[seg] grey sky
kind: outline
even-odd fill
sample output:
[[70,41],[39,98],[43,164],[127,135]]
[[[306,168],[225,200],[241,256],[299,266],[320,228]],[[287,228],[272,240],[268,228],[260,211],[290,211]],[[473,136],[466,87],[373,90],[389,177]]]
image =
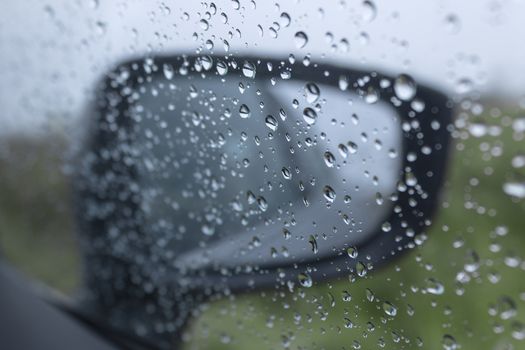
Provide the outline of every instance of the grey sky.
[[[3,0],[0,6],[0,103],[3,109],[0,118],[2,132],[40,129],[43,121],[52,124],[75,123],[94,83],[111,65],[126,57],[143,55],[148,52],[195,52],[207,39],[215,42],[214,53],[225,54],[223,40],[229,41],[231,55],[244,52],[286,57],[292,52],[299,60],[309,52],[314,60],[329,60],[348,65],[387,70],[393,73],[409,73],[417,79],[454,92],[458,81],[466,78],[474,82],[477,89],[517,97],[525,93],[525,50],[522,43],[525,33],[525,0],[416,1],[374,1],[377,12],[373,17],[362,1],[278,1],[257,0],[255,10],[250,0],[240,0],[241,9],[236,10],[232,0],[214,1],[218,12],[209,19],[209,29],[205,31],[199,22],[210,9],[211,2],[191,1],[106,1],[98,0],[24,0]],[[300,29],[308,35],[308,44],[299,50],[294,43],[294,34]],[[284,11],[291,16],[291,24],[287,27],[280,16]],[[277,38],[273,38],[269,28],[280,22]],[[327,43],[327,31],[333,34],[333,43]],[[66,120],[52,120],[50,116],[66,116]],[[221,15],[223,11],[228,17],[228,23],[224,24]],[[346,39],[350,47],[347,51],[341,39]],[[188,13],[190,19],[184,20],[183,12]],[[264,29],[262,38],[258,25]]]

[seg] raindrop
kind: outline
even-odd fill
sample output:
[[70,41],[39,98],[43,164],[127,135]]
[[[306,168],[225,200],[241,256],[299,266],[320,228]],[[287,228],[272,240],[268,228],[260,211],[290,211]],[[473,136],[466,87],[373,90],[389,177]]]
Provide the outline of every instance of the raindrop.
[[306,288],[308,288],[312,287],[313,283],[312,279],[310,275],[306,273],[300,273],[298,276],[298,278],[300,285]]
[[317,118],[317,113],[312,108],[308,107],[304,109],[303,114],[303,118],[307,124],[311,125],[315,123]]
[[327,167],[333,167],[335,163],[335,158],[333,154],[331,152],[327,151],[324,154],[324,160]]
[[354,327],[354,323],[348,318],[344,318],[345,323],[344,326],[345,328],[350,329]]
[[445,334],[442,339],[442,345],[444,350],[456,350],[458,349],[458,345],[454,337],[448,334]]
[[333,189],[333,188],[327,185],[323,187],[323,194],[326,200],[330,202],[332,202],[334,201],[336,197],[336,193]]
[[370,302],[373,302],[375,300],[375,296],[372,290],[368,288],[366,288],[365,292],[367,300]]
[[202,233],[207,236],[212,236],[215,232],[215,228],[213,226],[207,225],[203,225],[201,229]]
[[445,18],[444,23],[445,21],[445,26],[447,31],[452,34],[456,34],[460,31],[461,27],[461,23],[459,18],[457,15],[453,14],[448,14]]
[[292,173],[287,167],[283,167],[282,170],[282,174],[285,179],[290,180],[292,177]]
[[456,83],[456,92],[461,95],[470,93],[472,90],[474,86],[473,82],[468,78],[464,77],[459,79]]
[[339,144],[338,147],[339,152],[340,154],[343,158],[347,158],[349,151],[347,147],[343,144]]
[[351,141],[350,140],[347,144],[349,153],[352,154],[353,154],[357,153],[358,149],[358,145],[355,143]]
[[239,111],[240,117],[244,119],[249,118],[251,114],[250,110],[247,105],[243,104],[240,107]]
[[174,71],[173,66],[172,66],[168,64],[163,64],[163,72],[166,79],[170,80],[172,79],[174,75]]
[[498,307],[499,315],[502,320],[507,320],[512,318],[516,316],[517,314],[517,308],[516,304],[513,299],[507,296],[503,296],[499,298],[498,303]]
[[265,123],[267,127],[273,131],[276,131],[278,126],[278,122],[272,115],[268,115],[265,119]]
[[379,99],[379,94],[371,85],[367,90],[365,94],[365,102],[369,104],[373,104],[377,102]]
[[228,22],[228,17],[223,11],[220,16],[224,25],[225,24]]
[[350,246],[352,247],[347,248],[347,253],[350,258],[354,259],[358,257],[358,251],[356,247],[354,246]]
[[264,197],[260,196],[257,199],[257,203],[259,207],[260,210],[264,212],[268,209],[268,205],[266,199]]
[[245,61],[242,68],[242,71],[245,77],[252,78],[252,79],[255,78],[256,72],[256,70],[255,65],[250,62],[246,61]]
[[305,85],[305,89],[306,99],[308,103],[312,103],[316,102],[319,98],[320,94],[320,90],[318,86],[315,84],[310,82]]
[[387,301],[385,301],[382,306],[384,312],[388,315],[393,317],[397,315],[397,308],[391,303]]
[[371,1],[366,0],[368,1],[363,1],[362,6],[362,17],[364,21],[369,22],[373,21],[377,14],[377,10],[375,4]]
[[416,93],[417,88],[413,78],[405,74],[401,74],[395,79],[394,84],[394,91],[396,95],[400,100],[405,101],[409,101],[413,99]]
[[290,25],[291,21],[290,15],[288,13],[284,12],[280,15],[281,23],[281,25],[284,27],[288,27]]
[[199,22],[199,24],[201,28],[202,29],[206,31],[209,29],[209,24],[205,19],[201,19]]
[[312,250],[313,253],[316,254],[318,253],[318,245],[316,240],[314,236],[312,235],[310,235],[308,240],[311,246]]
[[349,85],[348,77],[344,75],[341,75],[339,78],[338,83],[339,89],[343,91],[346,91]]
[[426,287],[425,289],[427,293],[435,295],[441,295],[444,293],[445,289],[442,283],[437,280],[433,278],[430,278],[426,279]]
[[518,198],[525,198],[525,182],[510,181],[503,184],[503,190],[507,195]]
[[287,70],[285,70],[281,72],[280,75],[283,80],[287,80],[291,78],[292,74],[291,75],[291,71]]
[[294,38],[295,44],[297,48],[301,48],[305,47],[308,42],[308,38],[306,34],[302,31],[298,31],[295,35]]
[[228,67],[226,63],[224,61],[218,60],[217,63],[216,68],[218,73],[222,76],[226,75],[228,72]]
[[359,261],[356,264],[356,270],[357,274],[359,277],[363,277],[367,275],[368,270],[366,266],[363,262]]

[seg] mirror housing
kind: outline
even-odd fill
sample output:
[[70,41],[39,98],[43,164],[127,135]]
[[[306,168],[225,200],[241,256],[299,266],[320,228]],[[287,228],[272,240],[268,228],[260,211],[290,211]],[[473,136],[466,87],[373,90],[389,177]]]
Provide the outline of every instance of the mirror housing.
[[[451,120],[452,106],[446,96],[414,82],[407,76],[392,77],[373,71],[364,71],[322,64],[306,65],[268,58],[171,55],[128,61],[120,64],[99,83],[96,103],[90,110],[91,123],[84,148],[79,157],[79,169],[75,183],[76,203],[83,250],[86,262],[86,283],[94,304],[116,324],[128,324],[144,318],[148,306],[162,311],[154,317],[158,320],[174,320],[174,329],[181,326],[193,305],[218,293],[252,291],[261,288],[283,288],[306,287],[323,280],[351,274],[362,276],[369,270],[385,263],[416,246],[416,238],[430,225],[444,177],[450,137],[447,128]],[[229,79],[244,86],[280,83],[284,81],[296,81],[334,88],[351,99],[372,105],[382,103],[390,107],[399,123],[399,169],[392,171],[397,175],[395,193],[388,199],[392,204],[372,229],[356,243],[341,243],[322,254],[316,254],[314,245],[321,244],[311,232],[301,232],[304,245],[312,254],[298,253],[290,258],[273,263],[270,252],[261,260],[255,260],[255,250],[248,250],[242,263],[226,265],[217,257],[222,248],[213,250],[213,243],[199,248],[207,257],[206,264],[185,251],[186,263],[178,262],[153,235],[149,234],[148,211],[144,210],[144,195],[137,134],[141,126],[134,107],[148,84],[163,81],[165,86],[190,79],[213,79],[223,83]],[[217,239],[228,243],[232,258],[241,247],[240,240],[229,240],[219,235]],[[330,202],[330,187],[318,179],[316,191]],[[301,121],[288,117],[305,130],[313,130],[313,124],[306,114]],[[135,317],[129,317],[129,308],[140,309]],[[317,107],[298,107],[303,114]],[[276,133],[270,120],[267,132]],[[236,111],[230,110],[233,118],[239,118]],[[286,124],[285,120],[275,119],[275,123]],[[242,114],[242,104],[239,100],[239,113]],[[219,84],[215,90],[219,91],[224,88]],[[320,162],[311,167],[325,166]],[[293,240],[288,244],[300,244]],[[253,262],[248,254],[254,254]],[[268,119],[259,121],[268,124]],[[310,217],[317,212],[308,212]]]

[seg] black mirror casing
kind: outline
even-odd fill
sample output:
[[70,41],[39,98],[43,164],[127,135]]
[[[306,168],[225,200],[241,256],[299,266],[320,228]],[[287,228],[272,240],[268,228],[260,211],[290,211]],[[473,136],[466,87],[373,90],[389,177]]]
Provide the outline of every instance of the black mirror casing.
[[[396,97],[394,89],[395,78],[375,72],[368,72],[321,64],[313,64],[307,67],[300,63],[251,57],[234,57],[230,58],[205,56],[206,63],[228,62],[228,76],[243,79],[242,68],[244,62],[253,62],[257,67],[255,80],[277,78],[282,70],[291,68],[292,78],[338,87],[342,75],[348,80],[348,91],[363,97],[370,91],[378,93],[379,99],[394,106],[402,125],[402,160],[397,197],[390,213],[383,219],[391,225],[389,232],[383,232],[380,228],[358,247],[359,259],[349,259],[344,246],[329,257],[291,262],[287,265],[263,266],[241,266],[235,269],[225,269],[218,266],[203,270],[189,271],[185,274],[170,271],[170,259],[159,255],[154,239],[146,234],[143,226],[145,219],[140,205],[141,199],[139,173],[134,165],[135,152],[133,142],[137,124],[130,112],[140,85],[164,73],[164,67],[170,67],[174,73],[173,81],[192,75],[218,75],[214,68],[204,69],[201,56],[171,55],[124,62],[108,74],[97,87],[98,94],[95,103],[90,110],[90,124],[85,144],[79,159],[79,168],[75,182],[76,204],[85,263],[85,281],[97,313],[105,314],[113,324],[128,324],[139,333],[151,327],[140,323],[146,313],[163,324],[159,333],[172,333],[183,325],[187,315],[192,314],[194,304],[218,292],[240,292],[286,285],[289,280],[297,281],[297,274],[307,271],[315,282],[356,272],[356,264],[360,261],[375,267],[381,265],[416,245],[415,238],[427,229],[438,204],[439,191],[444,179],[450,138],[448,127],[452,117],[452,105],[445,95],[418,84],[415,98],[424,103],[424,112],[415,112],[409,101],[402,101]],[[182,66],[187,75],[177,75]],[[136,310],[136,317],[129,315],[129,310]],[[266,68],[269,64],[274,68],[270,71]],[[408,154],[418,155],[413,160]],[[423,147],[431,152],[422,153]]]

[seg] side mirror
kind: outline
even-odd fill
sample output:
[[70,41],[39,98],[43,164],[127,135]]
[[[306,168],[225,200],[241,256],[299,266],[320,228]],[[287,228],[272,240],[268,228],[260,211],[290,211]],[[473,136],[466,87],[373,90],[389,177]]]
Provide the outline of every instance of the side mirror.
[[[445,169],[449,139],[447,127],[451,119],[451,106],[445,96],[415,82],[408,76],[391,77],[375,72],[367,72],[332,66],[247,57],[242,58],[182,55],[129,61],[118,66],[100,83],[98,98],[91,114],[91,125],[75,185],[86,267],[86,282],[94,304],[111,322],[151,337],[158,333],[170,333],[181,327],[193,304],[218,293],[242,292],[263,288],[307,288],[325,279],[351,275],[364,276],[370,270],[417,245],[418,237],[431,223]],[[157,329],[145,319],[166,320],[165,325]]]

